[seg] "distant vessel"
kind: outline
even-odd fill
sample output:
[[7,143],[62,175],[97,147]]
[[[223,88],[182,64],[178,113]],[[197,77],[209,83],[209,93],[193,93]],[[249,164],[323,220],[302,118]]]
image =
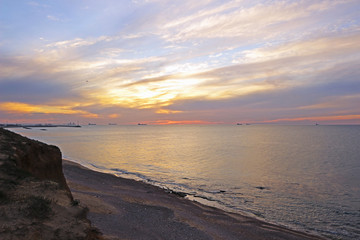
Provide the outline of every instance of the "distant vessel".
[[[78,122],[76,125],[74,122],[70,122],[65,126],[68,127],[81,127]],[[61,126],[60,124],[59,126]]]
[[138,125],[146,125],[148,124],[142,123],[138,123]]
[[94,123],[90,123],[87,125],[97,125]]
[[315,125],[318,126],[319,125],[316,121]]
[[77,125],[73,123],[68,123],[70,124],[4,124],[0,124],[0,127],[7,128],[22,128],[26,129],[39,128],[45,128],[62,127],[82,127],[79,125]]
[[252,125],[250,123],[246,123],[245,125]]
[[107,125],[118,125],[115,123],[110,123]]
[[242,125],[242,123],[237,123],[237,125]]

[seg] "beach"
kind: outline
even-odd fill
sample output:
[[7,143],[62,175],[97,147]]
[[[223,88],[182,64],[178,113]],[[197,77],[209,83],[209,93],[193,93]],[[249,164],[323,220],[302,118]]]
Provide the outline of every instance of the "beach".
[[224,211],[219,209],[207,206],[184,198],[177,194],[146,183],[90,170],[78,164],[67,160],[63,160],[63,172],[74,198],[89,208],[88,218],[97,229],[103,233],[105,239],[245,239],[249,240],[266,239],[324,239],[324,238],[306,233],[296,231],[261,221],[254,218]]

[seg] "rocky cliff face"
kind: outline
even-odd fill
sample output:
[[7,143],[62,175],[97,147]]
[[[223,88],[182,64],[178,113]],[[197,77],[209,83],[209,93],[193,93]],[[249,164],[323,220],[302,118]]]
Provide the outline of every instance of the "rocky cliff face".
[[16,165],[20,169],[29,173],[33,176],[41,180],[49,180],[58,183],[60,188],[68,191],[71,197],[71,193],[64,177],[62,169],[62,157],[59,147],[48,145],[35,140],[31,140],[20,135],[2,129],[1,132],[0,139],[1,143],[0,148],[2,154],[6,154]]
[[0,128],[0,239],[4,240],[11,239],[101,239],[99,233],[92,227],[86,217],[87,209],[79,205],[79,201],[74,201],[62,171],[62,163],[61,152],[57,147],[48,145],[37,141],[31,140],[9,131]]

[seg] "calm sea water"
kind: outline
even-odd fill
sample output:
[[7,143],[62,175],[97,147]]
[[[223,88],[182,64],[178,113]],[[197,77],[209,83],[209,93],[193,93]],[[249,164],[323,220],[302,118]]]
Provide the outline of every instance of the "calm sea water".
[[85,126],[81,128],[48,128],[46,132],[38,129],[12,129],[16,132],[60,147],[65,158],[78,162],[95,170],[113,173],[119,176],[138,179],[177,191],[189,193],[188,198],[231,211],[244,213],[296,229],[313,232],[335,239],[360,239],[360,126],[273,126],[257,125],[241,126],[221,125],[201,126],[197,125],[175,126],[149,126]]

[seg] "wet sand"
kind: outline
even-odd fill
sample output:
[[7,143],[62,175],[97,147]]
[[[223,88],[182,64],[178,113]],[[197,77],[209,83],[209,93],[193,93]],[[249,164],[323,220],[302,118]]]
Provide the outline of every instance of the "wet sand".
[[325,239],[320,237],[292,230],[264,222],[250,217],[228,212],[185,199],[175,194],[171,194],[160,188],[141,182],[93,171],[72,162],[63,160],[63,169],[65,176],[74,198],[80,200],[81,205],[86,205],[89,209],[88,217],[94,226],[101,231],[106,239],[194,239],[198,240],[205,239],[235,239],[239,240],[276,239],[292,240],[307,239]]

